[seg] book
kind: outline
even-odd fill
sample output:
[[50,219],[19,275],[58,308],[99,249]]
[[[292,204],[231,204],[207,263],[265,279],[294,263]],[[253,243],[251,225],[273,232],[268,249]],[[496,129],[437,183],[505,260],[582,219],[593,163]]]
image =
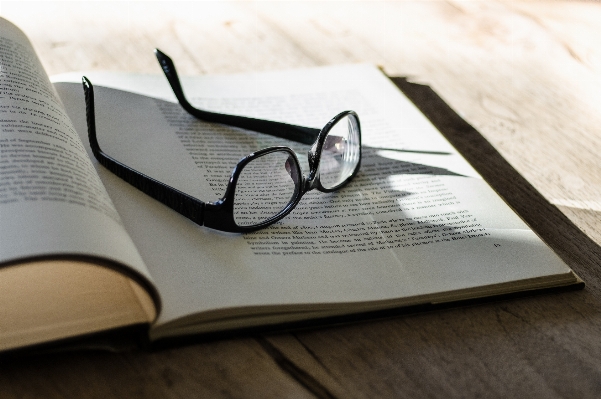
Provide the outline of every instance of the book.
[[[127,184],[97,163],[89,148],[81,73],[48,78],[25,34],[6,20],[0,20],[0,310],[0,351],[24,347],[130,326],[147,326],[151,343],[192,335],[323,320],[341,316],[476,299],[555,288],[582,286],[581,279],[530,229],[381,71],[371,65],[348,65],[233,75],[182,78],[184,90],[194,105],[205,109],[319,128],[340,111],[354,109],[361,119],[363,152],[361,171],[348,186],[334,193],[309,192],[290,215],[270,227],[248,234],[223,233],[198,225]],[[157,76],[98,72],[86,74],[95,85],[97,137],[104,151],[121,162],[203,201],[218,201],[237,161],[247,153],[272,145],[288,145],[296,151],[305,171],[307,145],[192,118],[180,107],[157,64]]]

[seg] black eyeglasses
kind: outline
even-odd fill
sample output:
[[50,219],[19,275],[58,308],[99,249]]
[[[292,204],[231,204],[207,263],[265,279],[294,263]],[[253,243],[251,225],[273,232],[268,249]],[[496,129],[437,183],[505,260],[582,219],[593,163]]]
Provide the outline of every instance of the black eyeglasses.
[[335,191],[349,182],[358,172],[361,159],[361,138],[359,118],[354,111],[344,111],[333,118],[321,130],[277,122],[210,112],[196,109],[186,100],[173,63],[168,56],[156,49],[156,55],[181,106],[192,115],[205,121],[221,123],[312,145],[308,153],[308,159],[310,170],[308,176],[303,176],[299,162],[293,150],[284,146],[269,147],[252,153],[240,160],[233,170],[223,198],[214,203],[206,203],[152,178],[127,166],[104,153],[99,146],[96,134],[93,85],[86,77],[82,78],[85,97],[89,141],[93,154],[100,163],[116,175],[140,190],[198,224],[214,229],[230,232],[248,232],[269,226],[281,219],[293,210],[305,193],[313,189],[325,192]]

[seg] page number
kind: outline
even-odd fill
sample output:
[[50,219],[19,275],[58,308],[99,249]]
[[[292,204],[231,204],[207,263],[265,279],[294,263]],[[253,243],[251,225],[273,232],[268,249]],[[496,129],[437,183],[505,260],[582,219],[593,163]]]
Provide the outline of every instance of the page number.
[[499,247],[502,245],[500,244],[495,243],[494,245],[495,247]]

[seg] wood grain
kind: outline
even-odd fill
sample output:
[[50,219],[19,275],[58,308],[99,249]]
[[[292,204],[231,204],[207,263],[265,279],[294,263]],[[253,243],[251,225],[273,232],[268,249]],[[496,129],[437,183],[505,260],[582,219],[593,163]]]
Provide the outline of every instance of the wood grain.
[[267,334],[191,344],[154,352],[130,351],[123,353],[79,352],[0,358],[0,391],[2,397],[168,397],[410,397],[598,397],[601,390],[601,215],[601,6],[600,2],[416,1],[408,2],[206,2],[179,4],[133,2],[71,3],[1,3],[0,14],[16,23],[29,35],[49,74],[78,70],[111,70],[159,74],[151,49],[157,46],[173,56],[183,74],[244,72],[364,61],[381,65],[388,74],[427,84],[478,131],[440,120],[440,128],[484,176],[588,284],[584,291],[540,296],[291,333]]

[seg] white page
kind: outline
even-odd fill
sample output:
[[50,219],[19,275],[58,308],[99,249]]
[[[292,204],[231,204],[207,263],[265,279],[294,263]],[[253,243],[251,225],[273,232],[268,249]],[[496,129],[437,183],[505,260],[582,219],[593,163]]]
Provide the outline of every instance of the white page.
[[[357,65],[271,73],[190,78],[183,80],[185,91],[194,104],[215,110],[321,128],[339,110],[354,109],[361,117],[364,151],[362,170],[354,181],[336,194],[308,193],[296,210],[273,227],[246,235],[226,234],[196,225],[143,194],[100,167],[99,173],[162,294],[164,305],[158,326],[193,313],[234,309],[269,309],[276,305],[323,305],[404,298],[571,272],[564,263],[522,222],[407,99],[374,67]],[[111,156],[155,178],[208,202],[218,199],[236,160],[256,147],[281,144],[284,140],[199,121],[183,113],[175,102],[164,77],[89,74],[96,88],[98,134],[101,147]],[[56,86],[80,135],[85,131],[83,99],[80,85],[57,82]],[[103,89],[99,85],[124,88],[147,96]],[[302,146],[286,142],[303,152]]]
[[78,136],[64,110],[62,104],[28,40],[19,29],[0,17],[0,226],[0,262],[14,262],[41,257],[75,255],[101,258],[127,265],[150,281],[149,275],[92,165]]

